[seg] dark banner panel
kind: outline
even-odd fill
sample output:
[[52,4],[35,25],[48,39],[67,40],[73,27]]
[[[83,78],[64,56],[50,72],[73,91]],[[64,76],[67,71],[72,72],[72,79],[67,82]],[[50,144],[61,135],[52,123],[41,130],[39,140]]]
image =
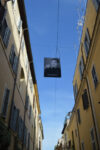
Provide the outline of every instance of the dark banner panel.
[[44,77],[61,77],[61,70],[60,63],[60,59],[56,58],[44,58]]

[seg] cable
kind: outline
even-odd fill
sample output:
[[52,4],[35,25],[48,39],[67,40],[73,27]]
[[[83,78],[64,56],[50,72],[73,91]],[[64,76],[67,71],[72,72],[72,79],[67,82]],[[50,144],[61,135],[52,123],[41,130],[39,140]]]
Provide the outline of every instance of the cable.
[[60,6],[59,0],[57,0],[57,31],[56,44],[56,55],[57,57],[57,53],[59,48],[58,49],[59,36],[59,18],[60,14],[59,16],[60,12],[59,14]]

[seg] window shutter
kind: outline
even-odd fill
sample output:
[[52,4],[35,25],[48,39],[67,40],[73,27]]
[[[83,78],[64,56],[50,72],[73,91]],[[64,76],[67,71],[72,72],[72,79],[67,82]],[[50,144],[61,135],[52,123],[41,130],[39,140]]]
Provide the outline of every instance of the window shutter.
[[30,133],[28,133],[28,150],[30,149]]
[[94,83],[95,87],[95,89],[98,83],[97,75],[96,74],[95,67],[93,65],[92,72],[92,76]]
[[10,32],[11,34],[9,27],[7,27],[5,31],[5,32],[4,36],[3,41],[6,47],[7,48],[10,36]]
[[5,8],[5,7],[2,6],[1,3],[0,1],[0,29],[1,27],[2,26],[5,15],[5,11],[6,13]]
[[22,52],[24,49],[25,44],[24,40],[24,36],[22,39],[21,46]]
[[12,3],[15,3],[15,0],[12,0]]
[[6,116],[7,110],[9,97],[10,91],[10,90],[6,88],[4,93],[3,104],[2,113],[5,118]]
[[77,82],[76,82],[73,88],[74,92],[74,95],[76,101],[77,92],[78,92]]
[[84,44],[86,56],[87,57],[89,52],[90,42],[90,38],[88,29],[87,28],[85,35]]
[[83,106],[84,110],[88,109],[89,105],[88,97],[87,90],[85,88],[83,95],[82,96]]
[[31,114],[32,108],[30,104],[29,111],[29,119],[31,119]]
[[29,97],[30,96],[26,95],[26,100],[25,107],[26,111],[28,109],[29,101]]
[[17,26],[19,34],[22,26],[22,21],[19,17],[18,21],[18,25]]
[[77,109],[77,113],[78,121],[79,125],[81,122],[80,115],[80,111],[81,110]]
[[18,135],[21,141],[23,137],[23,126],[24,128],[23,124],[24,126],[23,121],[21,118],[22,117],[19,117],[19,121],[18,130]]
[[11,114],[10,126],[13,130],[13,125],[14,115],[14,111],[15,107],[14,106],[14,102],[13,104]]
[[9,59],[12,66],[13,66],[15,54],[14,49],[14,45],[12,43],[10,54]]
[[24,143],[26,146],[27,136],[27,128],[25,126],[24,135]]
[[18,114],[19,112],[17,108],[16,110],[16,106],[14,110],[14,114],[13,127],[14,131],[18,130],[17,129],[17,124]]
[[82,76],[84,69],[83,57],[82,56],[79,64],[79,67],[80,77],[82,80]]
[[14,73],[17,73],[18,59],[18,57],[16,55],[14,59],[13,69]]
[[79,64],[79,67],[80,77],[82,80],[82,76],[84,69],[83,57],[82,56]]
[[88,43],[89,46],[90,44],[90,37],[88,29],[86,29],[86,35]]
[[99,5],[99,4],[98,0],[92,0],[95,8],[97,12]]

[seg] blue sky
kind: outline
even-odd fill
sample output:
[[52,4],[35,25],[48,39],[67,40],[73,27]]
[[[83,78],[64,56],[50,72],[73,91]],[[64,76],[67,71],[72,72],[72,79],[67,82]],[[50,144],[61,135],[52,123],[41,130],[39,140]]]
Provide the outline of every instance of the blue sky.
[[80,37],[77,29],[77,25],[78,21],[81,17],[82,12],[81,11],[80,7],[84,6],[83,0],[60,0],[60,11],[59,22],[60,20],[59,27],[59,44],[58,42],[59,51],[57,56],[60,57],[62,77],[57,79],[53,78],[45,78],[43,77],[44,71],[44,57],[55,57],[56,55],[56,46],[57,24],[57,0],[25,0],[27,15],[30,37],[34,63],[38,87],[40,103],[41,111],[42,122],[43,122],[44,133],[43,150],[53,150],[55,145],[56,145],[58,140],[61,136],[61,133],[63,126],[65,116],[73,107],[74,103],[72,82],[75,68],[79,45],[79,37]]

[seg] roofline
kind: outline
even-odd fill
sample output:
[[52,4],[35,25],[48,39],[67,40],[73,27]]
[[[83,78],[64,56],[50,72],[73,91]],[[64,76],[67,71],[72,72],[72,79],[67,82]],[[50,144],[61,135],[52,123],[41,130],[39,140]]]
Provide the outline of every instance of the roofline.
[[[76,71],[78,60],[80,50],[82,38],[84,28],[83,30],[85,22],[85,18],[84,21],[82,29],[81,36],[79,44],[79,48],[77,57],[75,69],[74,71],[72,83],[74,82],[74,79]],[[86,16],[87,7],[88,1],[89,0],[87,0],[85,12],[84,16]]]
[[[25,29],[28,29],[26,30],[25,31],[24,33],[23,31],[25,41],[27,53],[29,62],[33,62],[32,50],[31,47],[29,34],[27,20],[26,12],[25,7],[24,0],[18,0],[18,4],[20,15],[22,22],[22,26],[24,32],[24,28]],[[34,65],[33,63],[28,63],[30,64],[30,68],[32,76],[33,83],[36,84],[36,79]]]

